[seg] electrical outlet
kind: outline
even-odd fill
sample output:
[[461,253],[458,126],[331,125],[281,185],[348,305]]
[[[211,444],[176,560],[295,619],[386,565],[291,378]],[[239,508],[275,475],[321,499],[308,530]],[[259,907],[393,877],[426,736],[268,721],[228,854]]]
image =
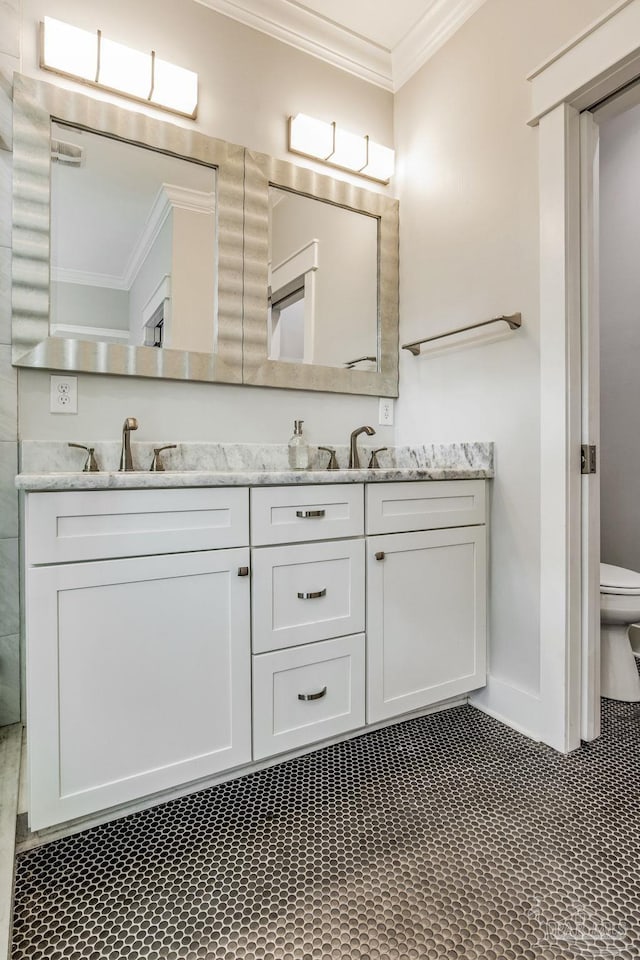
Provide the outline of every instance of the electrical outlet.
[[72,376],[60,376],[52,375],[50,378],[50,412],[58,414],[77,414],[77,378]]
[[392,398],[387,398],[381,397],[379,400],[379,425],[392,426],[394,421],[394,402]]

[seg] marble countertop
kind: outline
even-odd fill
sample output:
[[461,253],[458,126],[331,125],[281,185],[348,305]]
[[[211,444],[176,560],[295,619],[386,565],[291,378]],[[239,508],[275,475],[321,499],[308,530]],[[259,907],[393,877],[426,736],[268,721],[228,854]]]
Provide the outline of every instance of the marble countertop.
[[292,471],[240,471],[228,472],[204,471],[126,472],[18,474],[15,486],[26,491],[43,491],[168,488],[226,486],[258,486],[271,485],[378,482],[491,478],[494,470],[482,469],[424,467],[426,468],[355,469]]
[[[27,492],[46,491],[162,488],[377,482],[424,480],[485,479],[494,477],[494,452],[492,443],[457,443],[391,447],[378,455],[382,465],[377,469],[345,469],[348,449],[337,447],[339,469],[330,471],[325,468],[326,454],[311,447],[311,470],[295,471],[287,468],[287,445],[227,444],[182,444],[164,454],[165,472],[138,470],[124,473],[109,469],[94,473],[78,472],[84,453],[69,450],[66,444],[32,441],[21,444],[22,472],[16,476],[16,487]],[[119,445],[109,441],[95,446],[99,465],[118,463]],[[135,464],[150,462],[154,443],[144,442],[132,447]],[[371,450],[363,445],[360,458],[366,463]]]

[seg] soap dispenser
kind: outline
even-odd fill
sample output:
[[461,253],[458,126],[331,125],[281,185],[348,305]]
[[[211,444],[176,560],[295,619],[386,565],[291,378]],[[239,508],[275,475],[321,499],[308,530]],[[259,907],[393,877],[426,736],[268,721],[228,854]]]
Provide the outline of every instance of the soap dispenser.
[[309,449],[305,438],[303,434],[302,426],[304,421],[297,419],[294,423],[294,432],[289,441],[288,448],[288,453],[289,465],[292,470],[306,470],[309,466]]

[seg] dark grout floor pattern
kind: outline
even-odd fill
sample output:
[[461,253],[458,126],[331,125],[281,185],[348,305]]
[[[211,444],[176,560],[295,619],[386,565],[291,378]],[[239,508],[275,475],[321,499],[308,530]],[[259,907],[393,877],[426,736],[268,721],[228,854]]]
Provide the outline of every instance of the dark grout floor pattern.
[[603,701],[603,736],[566,758],[467,706],[390,727],[24,853],[17,861],[12,960],[430,960],[437,957],[476,960],[631,960],[640,959],[640,705]]

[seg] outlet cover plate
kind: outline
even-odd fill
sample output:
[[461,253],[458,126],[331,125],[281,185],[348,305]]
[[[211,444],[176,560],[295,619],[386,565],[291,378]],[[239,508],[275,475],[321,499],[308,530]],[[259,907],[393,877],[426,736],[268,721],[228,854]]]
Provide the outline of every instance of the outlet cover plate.
[[394,402],[393,398],[389,398],[379,397],[379,425],[392,426],[394,421]]
[[57,414],[77,414],[77,377],[67,376],[51,375],[50,380],[50,412]]

